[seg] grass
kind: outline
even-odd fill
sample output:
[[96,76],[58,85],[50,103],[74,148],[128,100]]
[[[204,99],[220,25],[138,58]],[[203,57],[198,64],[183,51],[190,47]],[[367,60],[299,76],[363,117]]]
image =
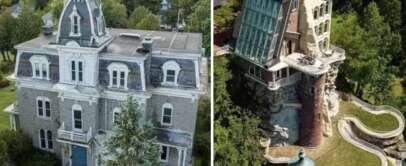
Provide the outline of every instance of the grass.
[[341,111],[342,111],[348,115],[351,115],[356,117],[363,123],[368,127],[371,129],[379,132],[379,131],[383,132],[390,131],[394,130],[399,127],[399,123],[395,117],[390,114],[383,114],[377,115],[371,114],[365,111],[353,104],[348,102],[342,102],[341,105]]
[[15,89],[13,85],[10,85],[10,86],[0,89],[0,130],[10,129],[9,128],[9,118],[8,114],[3,111],[6,107],[13,103],[16,99]]

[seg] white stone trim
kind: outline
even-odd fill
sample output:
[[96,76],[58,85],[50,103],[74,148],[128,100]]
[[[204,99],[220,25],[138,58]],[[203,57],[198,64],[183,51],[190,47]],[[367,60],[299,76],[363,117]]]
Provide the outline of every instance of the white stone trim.
[[[74,104],[72,107],[72,130],[74,131],[83,132],[84,123],[83,122],[83,110],[81,106],[77,104]],[[79,129],[80,128],[75,128],[75,122],[74,113],[75,111],[79,111],[81,114],[81,119],[80,117],[81,124],[81,128]]]
[[[72,12],[69,17],[70,17],[71,25],[70,37],[71,36],[76,37],[80,37],[81,35],[81,17],[78,12],[75,4],[73,7],[73,8]],[[77,24],[78,28],[77,26],[78,30],[76,34],[74,31],[74,27],[75,27],[74,21],[75,23],[75,16],[78,20],[77,19],[78,26]],[[62,14],[64,14],[63,12]],[[63,17],[62,15],[61,17]]]
[[194,62],[195,68],[196,85],[196,88],[199,89],[200,89],[200,65],[199,60],[195,60]]
[[[179,73],[181,69],[178,63],[172,60],[165,62],[162,66],[163,76],[162,85],[173,86],[178,86],[178,79]],[[170,71],[174,71],[174,80],[173,82],[167,81],[168,77],[167,72]]]
[[[41,79],[51,80],[50,79],[50,63],[46,57],[42,55],[33,55],[29,60],[31,64],[32,68],[32,78]],[[36,64],[38,64],[39,76],[36,75],[36,66],[37,68]],[[44,70],[45,72],[46,72],[46,76],[43,75]],[[45,69],[44,69],[44,65],[45,65]]]
[[152,53],[152,57],[167,58],[185,59],[194,60],[199,58],[203,54],[191,53],[178,53],[162,51],[153,51]]
[[[128,90],[128,76],[130,71],[127,65],[126,65],[122,63],[112,62],[107,68],[109,72],[109,88],[119,88],[123,89]],[[116,81],[116,85],[113,85],[113,72],[115,71],[117,72]],[[121,79],[124,79],[124,84],[122,87],[121,83]],[[121,73],[124,72],[124,78],[121,78]]]
[[146,82],[145,78],[146,80],[145,75],[145,66],[144,62],[139,64],[140,66],[141,79],[142,87],[142,91],[146,91]]
[[[166,104],[163,104],[161,112],[161,125],[164,126],[171,126],[173,121],[173,115],[174,109],[173,105],[169,103],[164,103]],[[170,114],[171,112],[170,117],[170,123],[168,123],[164,122],[165,113],[164,115],[164,113],[165,109],[169,109],[171,110]]]

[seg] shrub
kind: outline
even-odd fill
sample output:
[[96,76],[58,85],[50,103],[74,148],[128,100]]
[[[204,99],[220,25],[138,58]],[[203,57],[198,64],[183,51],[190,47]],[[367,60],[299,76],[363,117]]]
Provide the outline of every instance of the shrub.
[[52,154],[48,152],[43,151],[33,148],[33,150],[29,153],[31,154],[24,155],[22,159],[21,157],[21,160],[17,161],[17,165],[24,166],[30,165],[31,166],[57,166],[61,165],[61,162]]

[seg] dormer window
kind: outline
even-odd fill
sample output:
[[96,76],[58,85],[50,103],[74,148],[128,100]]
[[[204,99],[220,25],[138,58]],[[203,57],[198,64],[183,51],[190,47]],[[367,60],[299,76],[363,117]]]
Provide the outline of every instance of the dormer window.
[[81,36],[80,28],[80,24],[81,18],[78,12],[77,13],[77,9],[75,5],[72,12],[71,16],[70,14],[71,22],[71,29],[70,36]]
[[128,79],[129,69],[125,64],[119,63],[113,63],[108,66],[108,68],[110,77],[109,82],[109,88],[113,88],[128,89],[127,83],[128,85]]
[[162,67],[163,73],[163,80],[162,84],[165,85],[170,85],[174,86],[178,85],[178,81],[177,83],[179,73],[180,71],[180,67],[178,63],[174,61],[169,61],[165,63],[164,63]]
[[48,60],[45,56],[35,55],[31,57],[30,60],[32,67],[32,77],[35,78],[40,79],[44,79],[49,80],[50,78],[49,70],[49,66],[50,64]]

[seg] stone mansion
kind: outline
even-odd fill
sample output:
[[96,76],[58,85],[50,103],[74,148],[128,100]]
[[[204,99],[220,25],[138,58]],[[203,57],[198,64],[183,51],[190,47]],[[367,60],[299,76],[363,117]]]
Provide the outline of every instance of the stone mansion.
[[4,110],[9,113],[12,129],[21,131],[31,137],[35,147],[53,153],[62,160],[63,166],[94,166],[100,164],[100,160],[105,149],[103,144],[114,131],[113,125],[122,105],[130,94],[140,103],[145,118],[154,124],[157,139],[161,154],[159,158],[163,166],[186,166],[191,165],[192,157],[192,148],[199,98],[206,93],[207,60],[203,58],[202,35],[195,33],[165,32],[124,29],[114,29],[106,28],[105,21],[99,0],[66,0],[59,22],[57,32],[53,32],[52,26],[44,26],[44,34],[32,40],[16,45],[17,53],[17,59],[14,76],[17,89],[17,101]]

